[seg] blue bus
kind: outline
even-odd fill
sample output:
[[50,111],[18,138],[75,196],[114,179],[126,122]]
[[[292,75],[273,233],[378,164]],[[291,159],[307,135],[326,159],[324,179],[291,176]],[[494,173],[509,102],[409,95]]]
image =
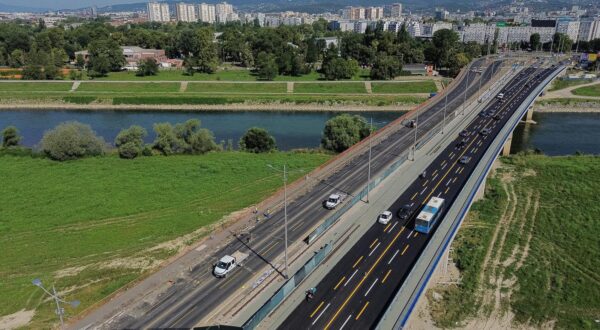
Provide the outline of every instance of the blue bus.
[[419,214],[416,219],[415,226],[415,230],[424,234],[428,234],[431,230],[440,216],[444,203],[444,199],[437,197],[432,197],[424,207]]

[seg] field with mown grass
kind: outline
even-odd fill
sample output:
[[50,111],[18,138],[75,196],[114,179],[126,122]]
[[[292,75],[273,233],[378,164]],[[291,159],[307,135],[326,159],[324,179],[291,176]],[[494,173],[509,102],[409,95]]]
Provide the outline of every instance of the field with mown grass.
[[514,313],[514,322],[538,328],[549,322],[560,329],[595,329],[600,311],[600,228],[600,204],[596,203],[600,185],[600,157],[586,156],[550,157],[539,155],[517,155],[502,159],[504,164],[488,182],[485,199],[474,204],[453,245],[453,257],[461,273],[461,284],[433,288],[444,297],[439,303],[430,299],[433,318],[440,327],[454,327],[458,324],[467,324],[471,317],[494,325],[508,313]]
[[72,82],[15,82],[12,81],[8,82],[0,82],[0,93],[5,92],[33,92],[31,91],[40,92],[68,92],[71,88],[73,84]]
[[180,83],[135,83],[103,82],[82,82],[75,92],[78,93],[82,92],[119,93],[155,93],[178,92],[180,88]]
[[287,93],[287,83],[209,83],[200,83],[190,82],[187,86],[186,92],[193,93],[266,93]]
[[39,289],[30,284],[32,279],[40,277],[47,287],[55,285],[67,300],[79,299],[83,304],[75,310],[67,307],[66,314],[73,316],[156,266],[159,262],[176,253],[178,249],[206,234],[199,231],[183,239],[177,239],[215,223],[228,214],[256,203],[272,193],[281,186],[281,175],[268,169],[267,163],[276,166],[289,165],[291,179],[295,179],[326,161],[331,156],[315,153],[282,153],[256,154],[233,152],[221,152],[198,156],[143,157],[133,160],[123,160],[114,156],[98,157],[60,163],[41,158],[0,154],[0,193],[3,197],[0,207],[0,317],[22,310],[37,310],[33,320],[27,327],[32,329],[49,328],[57,324],[53,306]]
[[294,85],[294,93],[308,93],[312,94],[319,93],[352,94],[363,94],[367,93],[364,83],[360,82],[349,82],[334,83],[329,82],[325,83],[298,83]]
[[437,90],[435,83],[430,80],[428,81],[400,82],[376,82],[372,83],[372,93],[395,94],[418,93],[429,93],[436,92]]
[[552,82],[550,90],[548,91],[554,91],[564,89],[566,88],[575,86],[588,83],[591,81],[589,80],[578,80],[560,79],[556,79]]
[[583,96],[585,96],[600,97],[600,83],[597,84],[578,88],[573,90],[572,93],[576,95]]

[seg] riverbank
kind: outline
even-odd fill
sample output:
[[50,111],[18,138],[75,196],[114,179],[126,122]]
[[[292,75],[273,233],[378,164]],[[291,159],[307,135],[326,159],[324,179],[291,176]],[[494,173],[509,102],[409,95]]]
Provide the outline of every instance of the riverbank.
[[560,103],[550,104],[534,104],[534,112],[551,113],[600,113],[600,99],[598,103],[588,102],[583,103],[580,105],[575,105],[571,104],[567,105],[561,105]]
[[291,182],[330,159],[331,155],[318,153],[280,152],[261,154],[234,152],[220,152],[197,156],[155,156],[124,160],[112,155],[58,163],[44,158],[0,154],[0,175],[3,179],[0,192],[3,196],[2,211],[4,216],[0,230],[0,273],[3,279],[0,289],[0,324],[14,316],[23,320],[23,313],[29,316],[17,327],[36,328],[55,328],[57,321],[53,305],[44,300],[44,292],[31,285],[32,278],[40,278],[48,285],[54,285],[65,300],[80,300],[82,304],[76,309],[67,306],[66,315],[72,317],[124,286],[158,267],[161,263],[231,219],[231,215],[259,202],[281,187],[281,175],[266,166],[288,166]]
[[485,199],[474,204],[451,247],[451,260],[448,273],[433,280],[426,295],[413,315],[413,328],[416,329],[425,324],[427,328],[496,329],[516,328],[520,329],[563,328],[592,329],[597,326],[598,313],[600,309],[600,277],[596,271],[600,266],[600,252],[597,248],[597,238],[600,234],[599,206],[594,203],[600,183],[600,157],[583,156],[550,157],[539,155],[516,155],[501,159],[497,167],[489,176]]

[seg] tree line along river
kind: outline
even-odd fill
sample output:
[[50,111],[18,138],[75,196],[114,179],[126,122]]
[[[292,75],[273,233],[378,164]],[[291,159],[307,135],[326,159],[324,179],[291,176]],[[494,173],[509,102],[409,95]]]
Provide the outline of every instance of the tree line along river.
[[[119,131],[132,125],[139,125],[147,129],[149,134],[145,141],[150,142],[155,138],[151,127],[155,123],[163,122],[178,123],[193,118],[200,119],[204,128],[208,128],[214,133],[216,142],[232,139],[235,146],[241,136],[248,128],[256,126],[267,129],[276,139],[279,150],[287,150],[301,148],[315,148],[319,146],[322,132],[326,121],[339,113],[335,112],[247,111],[204,111],[200,112],[170,111],[106,111],[38,110],[0,110],[0,129],[13,124],[20,130],[24,145],[34,147],[41,139],[45,131],[65,121],[78,121],[89,125],[108,142],[112,143]],[[515,132],[512,147],[513,152],[529,149],[536,149],[548,155],[561,155],[572,154],[578,151],[591,154],[600,154],[600,113],[535,113],[534,118],[538,125],[519,125]],[[400,116],[403,112],[360,112],[366,118],[372,118],[379,128]]]

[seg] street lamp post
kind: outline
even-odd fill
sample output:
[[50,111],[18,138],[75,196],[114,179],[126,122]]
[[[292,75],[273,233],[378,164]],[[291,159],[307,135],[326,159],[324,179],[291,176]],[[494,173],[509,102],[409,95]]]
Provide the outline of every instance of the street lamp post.
[[32,284],[40,288],[54,300],[56,305],[56,313],[59,317],[61,325],[61,329],[64,328],[64,318],[63,320],[64,312],[64,308],[61,307],[61,303],[65,303],[70,305],[74,308],[79,306],[80,302],[77,300],[69,302],[62,299],[57,293],[54,284],[52,287],[52,292],[48,291],[42,284],[41,279],[35,278],[37,279],[32,280]]
[[414,128],[415,130],[414,139],[414,143],[412,148],[413,150],[413,159],[411,160],[415,161],[416,157],[416,152],[417,136],[417,132],[420,124],[419,121],[419,109],[417,106],[416,113],[416,119]]
[[441,134],[445,134],[444,133],[446,118],[447,104],[447,99],[448,95],[447,92],[445,96],[445,101],[443,117],[443,122],[441,132]]
[[368,171],[367,192],[367,204],[370,201],[369,196],[371,184],[371,167],[372,147],[372,140],[371,136],[373,131],[373,121],[371,116],[370,120],[370,124],[369,145],[369,150]]
[[470,69],[467,73],[466,78],[466,83],[463,94],[463,100],[462,115],[466,114],[465,113],[465,109],[466,105],[465,106],[466,100],[466,93],[469,85],[469,81]]

